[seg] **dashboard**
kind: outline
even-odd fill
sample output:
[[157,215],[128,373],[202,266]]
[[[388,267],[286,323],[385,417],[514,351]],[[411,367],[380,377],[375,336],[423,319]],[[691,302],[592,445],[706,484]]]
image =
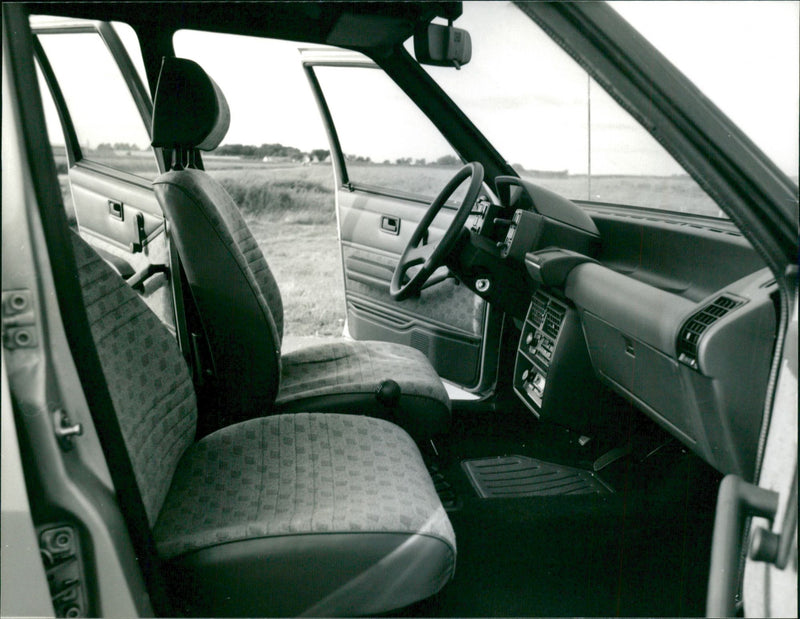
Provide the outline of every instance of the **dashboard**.
[[[479,199],[467,225],[471,237],[468,250],[462,252],[461,271],[497,280],[494,295],[488,298],[516,317],[520,332],[513,378],[513,391],[533,415],[580,430],[590,425],[602,384],[626,398],[676,438],[722,472],[752,478],[776,328],[776,282],[741,236],[683,221],[670,221],[667,216],[631,221],[631,210],[597,213],[517,177],[499,177],[496,182],[499,204]],[[610,240],[624,244],[626,235],[664,248],[608,246]],[[698,251],[694,265],[681,263],[691,251]]]

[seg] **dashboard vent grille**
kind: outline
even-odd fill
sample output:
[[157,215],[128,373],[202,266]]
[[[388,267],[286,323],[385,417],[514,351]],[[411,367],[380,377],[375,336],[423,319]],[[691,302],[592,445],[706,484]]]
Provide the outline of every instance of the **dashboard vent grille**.
[[542,329],[544,333],[555,339],[556,339],[559,333],[561,325],[564,319],[566,312],[564,308],[552,302],[547,309],[545,321]]
[[705,331],[719,319],[744,303],[744,301],[724,295],[718,298],[691,317],[680,330],[677,346],[678,357],[681,362],[693,368],[698,370],[697,355],[700,338]]
[[541,328],[543,322],[545,318],[547,308],[549,300],[547,296],[537,291],[534,295],[531,301],[531,305],[529,313],[529,321],[536,326]]

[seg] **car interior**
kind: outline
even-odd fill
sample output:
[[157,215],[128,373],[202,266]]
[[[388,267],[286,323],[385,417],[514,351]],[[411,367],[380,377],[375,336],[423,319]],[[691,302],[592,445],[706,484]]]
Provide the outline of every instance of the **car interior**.
[[[58,198],[40,208],[65,335],[63,366],[76,369],[63,405],[56,448],[69,463],[60,469],[86,503],[101,505],[93,521],[52,488],[42,445],[53,438],[48,417],[20,416],[20,439],[33,514],[56,616],[101,616],[112,611],[114,590],[101,550],[111,546],[129,581],[136,613],[169,616],[697,616],[705,613],[717,491],[725,474],[756,481],[766,424],[764,409],[782,313],[780,289],[770,257],[743,232],[748,223],[735,213],[730,219],[569,198],[517,173],[419,64],[462,66],[476,50],[456,27],[461,3],[287,3],[220,4],[34,3],[30,50],[65,135],[71,214]],[[221,88],[199,62],[176,55],[172,37],[183,28],[340,47],[296,58],[307,73],[330,139],[349,337],[283,352],[284,305],[267,250],[260,247],[235,201],[203,162],[226,138],[233,113]],[[432,122],[461,157],[432,202],[372,188],[352,180],[316,70],[344,66],[354,50],[379,67]],[[147,179],[91,161],[73,126],[70,96],[47,36],[99,34],[126,79],[131,106],[146,122],[159,172]],[[111,22],[131,25],[138,38],[147,79],[141,81]],[[560,19],[559,8],[541,7],[534,19],[546,30]],[[710,181],[701,186],[722,205],[726,196]],[[695,179],[703,177],[700,163],[679,158]],[[417,61],[403,46],[413,36]],[[442,54],[436,37],[451,37]]]

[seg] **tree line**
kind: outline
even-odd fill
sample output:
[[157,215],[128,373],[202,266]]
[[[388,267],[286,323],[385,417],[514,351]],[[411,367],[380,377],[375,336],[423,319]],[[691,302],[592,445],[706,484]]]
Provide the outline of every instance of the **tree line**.
[[[331,152],[327,149],[313,149],[307,152],[294,147],[276,143],[272,144],[253,145],[237,144],[223,144],[211,153],[215,155],[237,157],[261,160],[268,158],[282,159],[298,162],[306,162],[310,161],[325,162],[329,157]],[[423,158],[401,157],[392,160],[374,161],[368,156],[345,154],[345,160],[352,163],[394,165],[430,165],[457,166],[462,162],[455,155],[446,155],[430,160]],[[96,151],[129,151],[144,150],[133,144],[125,143],[102,143],[97,146]]]
[[325,149],[315,149],[305,152],[295,147],[274,143],[276,144],[263,144],[259,146],[238,144],[226,144],[219,147],[213,152],[215,155],[232,156],[257,159],[272,158],[284,158],[292,160],[302,160],[306,158],[319,161],[324,161],[329,155],[329,150]]
[[[280,144],[264,144],[260,146],[236,144],[227,144],[219,147],[212,153],[216,155],[233,156],[256,159],[273,158],[281,158],[296,161],[310,160],[322,162],[327,160],[330,155],[329,149],[315,149],[305,152],[297,148]],[[446,155],[433,160],[422,158],[401,157],[393,160],[374,161],[368,156],[345,154],[345,160],[351,163],[372,164],[381,163],[385,165],[442,165],[453,166],[458,165],[462,162],[454,155]]]

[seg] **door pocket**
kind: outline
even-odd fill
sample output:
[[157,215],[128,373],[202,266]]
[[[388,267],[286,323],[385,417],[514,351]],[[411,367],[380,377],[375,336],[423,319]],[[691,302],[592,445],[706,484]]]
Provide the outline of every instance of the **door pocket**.
[[390,282],[394,272],[393,268],[385,263],[379,262],[360,256],[348,256],[346,263],[347,276],[362,283],[375,285],[384,288],[388,288]]

